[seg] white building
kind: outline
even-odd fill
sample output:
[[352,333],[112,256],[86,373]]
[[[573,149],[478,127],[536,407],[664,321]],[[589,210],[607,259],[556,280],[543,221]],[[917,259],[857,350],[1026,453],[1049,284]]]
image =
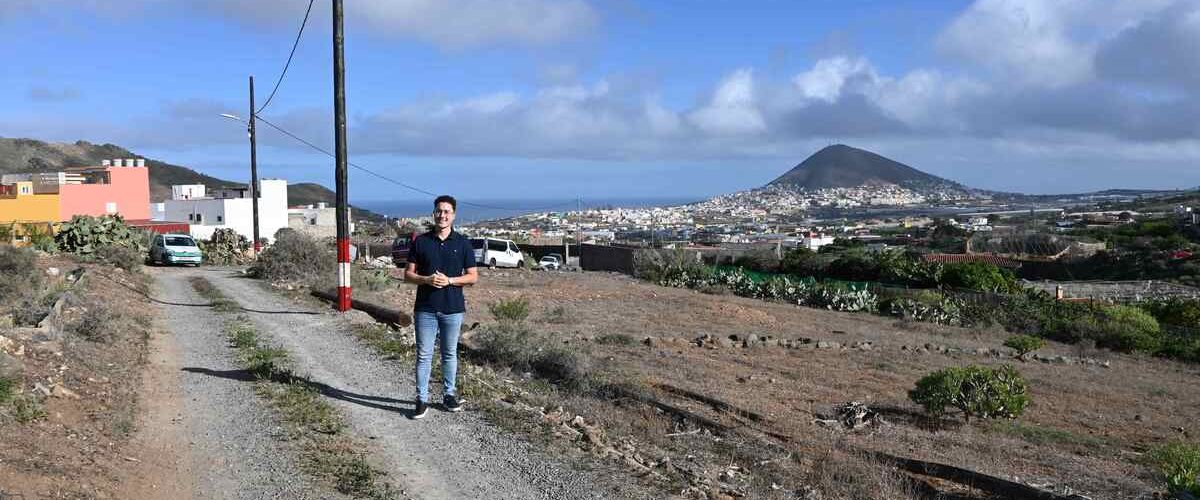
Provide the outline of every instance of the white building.
[[[217,229],[228,228],[233,229],[250,240],[253,234],[252,200],[245,189],[219,189],[209,194],[203,185],[172,185],[172,199],[151,204],[151,216],[153,220],[188,222],[191,227],[191,234],[194,238],[208,240]],[[287,190],[287,181],[282,179],[264,179],[259,182],[261,191],[258,202],[260,237],[271,240],[279,229],[288,227]]]
[[[320,202],[316,206],[310,205],[287,209],[288,224],[290,228],[317,238],[328,237],[336,237],[336,208],[327,206],[326,202]],[[349,230],[353,233],[355,225],[351,222]]]
[[809,233],[800,239],[799,246],[814,251],[818,251],[820,247],[834,243],[835,238],[832,236],[827,236],[814,233]]

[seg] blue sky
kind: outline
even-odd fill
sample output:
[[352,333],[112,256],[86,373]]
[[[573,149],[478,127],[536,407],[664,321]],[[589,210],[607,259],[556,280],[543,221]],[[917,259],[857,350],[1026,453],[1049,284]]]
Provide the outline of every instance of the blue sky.
[[[1174,0],[784,1],[382,0],[347,3],[347,82],[351,161],[415,185],[472,199],[704,196],[762,185],[830,142],[867,148],[932,173],[982,188],[1044,193],[1123,187],[1176,188],[1200,185],[1200,101],[1195,93],[1200,76],[1200,3]],[[307,2],[302,0],[122,0],[9,0],[0,5],[0,44],[9,48],[0,86],[0,136],[116,143],[142,154],[233,180],[246,177],[247,146],[241,125],[217,116],[221,113],[247,114],[246,76],[255,74],[260,104],[269,92],[285,60]],[[264,117],[322,146],[332,148],[329,0],[318,0],[287,77]],[[260,125],[261,175],[332,184],[332,160]],[[425,198],[352,170],[351,200]]]

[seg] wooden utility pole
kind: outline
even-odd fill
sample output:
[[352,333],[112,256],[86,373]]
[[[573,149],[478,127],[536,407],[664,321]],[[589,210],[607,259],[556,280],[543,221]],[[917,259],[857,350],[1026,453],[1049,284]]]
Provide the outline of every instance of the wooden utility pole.
[[343,0],[332,0],[334,80],[335,142],[336,219],[338,271],[338,291],[337,310],[343,312],[350,310],[351,306],[350,253],[350,226],[348,205],[347,166],[348,161],[344,78],[345,80],[343,16]]

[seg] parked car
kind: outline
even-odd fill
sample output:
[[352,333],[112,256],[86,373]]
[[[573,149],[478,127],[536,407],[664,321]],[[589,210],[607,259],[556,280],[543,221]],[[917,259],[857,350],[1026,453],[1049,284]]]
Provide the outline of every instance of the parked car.
[[474,250],[477,264],[493,267],[525,267],[525,257],[514,241],[490,238],[472,238],[471,243]]
[[412,243],[419,234],[413,231],[413,233],[397,237],[393,242],[391,250],[391,254],[393,262],[396,266],[402,268],[406,266],[408,257],[408,253]]
[[540,259],[538,263],[538,268],[544,270],[559,270],[561,266],[561,262],[558,257],[552,255],[548,255]]
[[199,265],[203,259],[202,253],[196,242],[190,235],[182,234],[163,234],[155,236],[150,248],[149,259],[152,263],[161,264],[186,264]]

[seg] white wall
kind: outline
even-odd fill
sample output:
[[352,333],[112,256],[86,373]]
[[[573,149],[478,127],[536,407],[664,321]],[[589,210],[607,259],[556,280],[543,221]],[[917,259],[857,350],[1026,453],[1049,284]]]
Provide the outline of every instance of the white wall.
[[172,199],[179,200],[204,198],[206,195],[204,185],[196,184],[198,185],[172,185]]

